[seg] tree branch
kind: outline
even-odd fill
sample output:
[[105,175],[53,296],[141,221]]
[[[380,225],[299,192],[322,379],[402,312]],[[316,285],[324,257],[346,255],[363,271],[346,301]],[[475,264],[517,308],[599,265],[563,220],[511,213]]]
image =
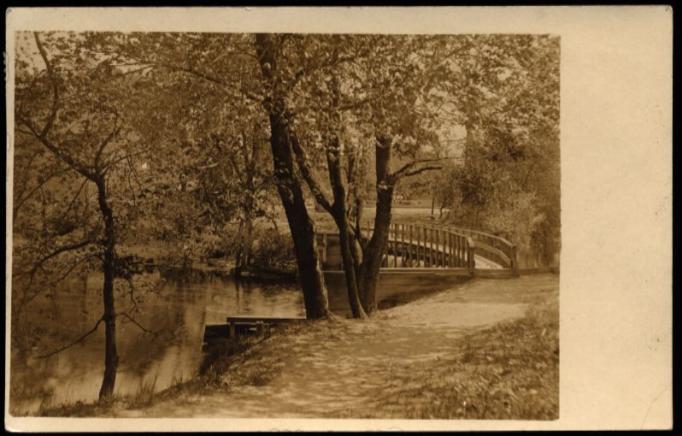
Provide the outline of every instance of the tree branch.
[[296,136],[290,134],[292,146],[300,172],[306,182],[317,202],[328,212],[334,217],[334,210],[329,200],[325,196],[311,172],[307,161],[307,157]]
[[50,114],[38,136],[41,138],[46,137],[53,124],[57,114],[59,97],[58,86],[51,63],[43,46],[38,35],[38,32],[34,32],[34,38],[41,57],[46,65],[47,76],[52,88],[52,106]]
[[103,174],[108,172],[111,168],[120,162],[124,160],[128,160],[130,164],[130,158],[143,154],[147,151],[143,150],[134,153],[130,153],[116,159],[112,161],[107,162],[102,168],[102,172]]
[[71,244],[60,247],[42,258],[34,265],[32,269],[18,275],[30,274],[31,278],[43,264],[52,258],[58,255],[67,251],[77,250],[90,244],[96,242],[90,239],[86,239],[86,240]]
[[120,132],[121,126],[119,123],[119,117],[117,111],[114,114],[115,117],[114,122],[114,127],[107,137],[99,144],[97,152],[95,158],[95,167],[96,171],[99,171],[99,165],[102,154],[107,146],[118,134]]
[[90,259],[98,257],[99,256],[95,254],[91,254],[84,257],[78,260],[68,268],[68,270],[58,278],[50,283],[53,286],[57,284],[61,281],[68,277],[71,273],[77,266]]
[[59,170],[52,173],[47,176],[36,186],[30,191],[24,195],[19,195],[17,201],[13,206],[13,218],[17,216],[19,210],[28,199],[32,197],[35,193],[49,181],[52,179],[69,170],[69,168],[63,168]]
[[443,168],[439,166],[427,166],[416,170],[406,172],[399,177],[408,177],[413,176],[419,174],[423,172],[435,170],[440,170]]
[[225,89],[236,89],[252,101],[260,103],[262,101],[262,97],[255,94],[247,90],[240,86],[235,82],[231,83],[203,72],[198,71],[194,69],[171,64],[155,62],[151,64],[175,71],[183,72],[197,77],[209,82],[219,85]]
[[[30,130],[30,134],[37,138],[36,139],[59,159],[66,163],[70,167],[77,172],[90,180],[95,181],[97,177],[97,174],[87,169],[85,165],[79,162],[71,156],[65,153],[50,141],[48,140],[46,136],[38,132],[29,120],[25,119],[21,115],[17,115],[17,121],[25,126]],[[25,131],[19,130],[23,133],[29,133]]]
[[46,354],[37,356],[37,358],[44,359],[50,357],[63,351],[81,342],[90,335],[94,333],[98,328],[100,324],[104,321],[104,317],[102,316],[91,329],[81,336],[74,341],[58,349]]
[[134,324],[144,332],[149,334],[156,335],[162,331],[164,330],[162,329],[161,329],[157,331],[153,331],[147,328],[146,328],[133,318],[125,312],[122,312],[117,314],[117,316],[123,316],[133,323]]
[[429,159],[419,159],[411,161],[404,165],[399,169],[391,175],[397,180],[404,175],[408,175],[409,170],[415,166],[419,164],[426,163],[440,162],[449,158],[431,158]]
[[60,220],[65,220],[66,216],[71,210],[77,199],[88,181],[88,179],[84,179],[76,193],[69,203],[66,210],[61,214],[61,216]]

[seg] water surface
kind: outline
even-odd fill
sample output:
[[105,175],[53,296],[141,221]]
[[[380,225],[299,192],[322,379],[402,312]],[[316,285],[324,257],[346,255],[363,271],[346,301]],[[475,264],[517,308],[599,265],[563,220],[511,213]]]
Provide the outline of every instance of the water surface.
[[[117,311],[129,313],[142,327],[153,332],[146,332],[123,316],[119,317],[117,332],[119,363],[115,395],[134,395],[143,390],[159,391],[197,375],[203,356],[201,351],[204,325],[224,323],[229,315],[249,315],[287,317],[305,317],[302,295],[296,284],[271,284],[237,283],[233,279],[202,273],[163,275],[156,272],[144,275],[144,282],[160,284],[157,289],[137,289],[134,294],[140,299],[135,310],[130,298],[130,291],[122,280],[117,291]],[[33,302],[21,316],[18,334],[33,345],[22,351],[13,350],[11,365],[11,405],[13,414],[34,414],[44,407],[97,401],[104,363],[104,326],[77,345],[48,358],[36,358],[71,342],[93,327],[102,312],[101,294],[102,274],[92,274],[65,283],[53,298],[43,297]]]

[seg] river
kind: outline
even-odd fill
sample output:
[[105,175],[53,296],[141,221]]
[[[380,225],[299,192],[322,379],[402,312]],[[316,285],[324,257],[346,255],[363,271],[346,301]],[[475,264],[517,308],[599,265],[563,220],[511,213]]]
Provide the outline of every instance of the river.
[[[144,274],[142,282],[160,284],[146,289],[136,289],[137,311],[133,307],[125,281],[117,292],[117,311],[127,313],[151,334],[143,330],[127,318],[120,316],[117,331],[119,363],[115,395],[135,395],[142,391],[159,391],[196,376],[203,357],[201,350],[204,326],[208,324],[224,323],[228,315],[250,315],[288,317],[305,316],[301,292],[295,284],[271,284],[237,283],[230,278],[195,271],[191,274],[163,276],[158,272]],[[13,347],[11,362],[11,410],[13,414],[36,414],[43,408],[97,400],[103,369],[104,325],[82,342],[50,357],[38,358],[72,341],[92,328],[101,315],[101,274],[92,274],[65,283],[54,297],[43,296],[35,300],[21,316],[22,322],[13,336],[19,336],[29,347]]]
[[[197,270],[183,271],[149,272],[135,276],[134,305],[126,280],[117,280],[116,296],[117,312],[128,314],[135,322],[122,315],[118,316],[117,337],[119,364],[115,392],[116,396],[129,396],[160,391],[197,376],[203,360],[202,346],[204,327],[208,324],[222,324],[230,315],[250,315],[280,317],[305,317],[302,293],[296,283],[273,283],[235,282],[232,278]],[[97,331],[78,344],[48,357],[40,357],[71,343],[93,327],[102,314],[101,290],[102,274],[90,274],[63,283],[54,295],[42,295],[32,302],[13,323],[10,388],[10,410],[13,415],[34,415],[45,409],[79,402],[88,403],[97,401],[104,364],[104,329],[102,324]],[[422,294],[451,286],[463,278],[437,275],[397,276],[380,276],[380,299],[382,305],[393,305]],[[342,274],[331,274],[326,279],[331,310],[342,317],[350,314]]]

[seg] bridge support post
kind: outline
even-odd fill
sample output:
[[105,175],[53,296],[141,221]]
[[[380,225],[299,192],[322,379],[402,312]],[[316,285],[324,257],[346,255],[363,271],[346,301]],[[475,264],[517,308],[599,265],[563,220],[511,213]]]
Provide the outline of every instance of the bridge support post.
[[467,265],[469,273],[473,278],[475,275],[475,255],[476,249],[475,244],[472,238],[468,237],[466,241],[467,241]]
[[517,251],[517,246],[513,243],[510,248],[511,256],[510,255],[511,269],[514,276],[519,276],[518,266]]

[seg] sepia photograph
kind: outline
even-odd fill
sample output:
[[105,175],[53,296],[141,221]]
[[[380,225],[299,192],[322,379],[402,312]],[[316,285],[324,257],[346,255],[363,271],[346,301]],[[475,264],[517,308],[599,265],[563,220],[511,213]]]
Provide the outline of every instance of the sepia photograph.
[[385,33],[381,32],[78,30],[56,28],[7,32],[12,41],[11,201],[7,206],[9,251],[6,414],[21,418],[208,418],[390,420],[492,420],[552,422],[560,419],[561,368],[560,276],[563,240],[562,223],[562,35],[558,32]]

